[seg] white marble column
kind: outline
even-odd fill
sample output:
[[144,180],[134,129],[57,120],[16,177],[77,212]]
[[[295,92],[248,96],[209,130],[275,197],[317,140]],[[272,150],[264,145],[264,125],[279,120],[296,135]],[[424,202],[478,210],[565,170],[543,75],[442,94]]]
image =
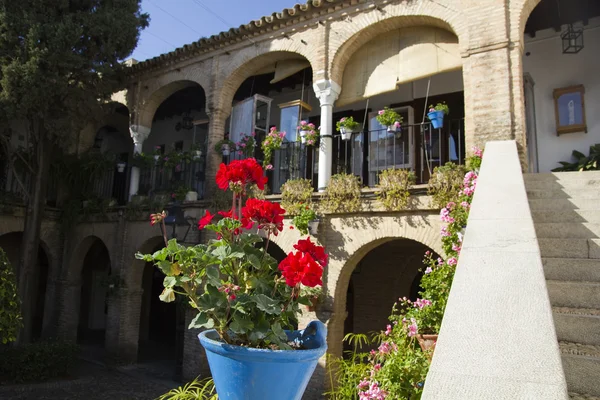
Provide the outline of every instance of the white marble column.
[[332,173],[332,161],[333,155],[332,151],[333,141],[333,125],[332,120],[333,106],[339,95],[341,90],[340,86],[336,82],[329,80],[321,80],[314,83],[313,86],[316,96],[320,100],[321,110],[320,138],[318,173],[318,191],[324,191],[328,184]]
[[[142,147],[143,143],[149,135],[151,129],[147,127],[139,125],[130,125],[130,134],[133,140],[134,146],[134,154],[142,153]],[[139,188],[140,174],[140,168],[135,166],[131,168],[131,172],[129,190],[129,199],[138,192]]]

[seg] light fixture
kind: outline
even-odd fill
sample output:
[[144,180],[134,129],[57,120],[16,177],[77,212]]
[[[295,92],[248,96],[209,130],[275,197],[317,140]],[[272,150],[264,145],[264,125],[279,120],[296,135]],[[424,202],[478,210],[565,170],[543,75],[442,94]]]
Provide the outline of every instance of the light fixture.
[[584,45],[583,38],[583,28],[577,28],[579,29],[574,28],[573,24],[569,24],[566,29],[561,35],[563,51],[564,54],[576,54],[583,49]]
[[[192,225],[185,217],[184,212],[180,205],[176,204],[172,204],[167,210],[167,215],[164,219],[165,226],[172,226],[172,231],[171,236],[172,240],[177,238],[177,232],[176,230],[178,226],[187,226],[187,230],[181,242],[185,242],[185,240],[189,232]],[[161,229],[162,231],[162,224],[160,224]]]
[[193,118],[190,114],[190,112],[184,112],[182,115],[182,121],[177,123],[175,127],[176,131],[183,129],[187,130],[191,130],[194,126],[193,122]]

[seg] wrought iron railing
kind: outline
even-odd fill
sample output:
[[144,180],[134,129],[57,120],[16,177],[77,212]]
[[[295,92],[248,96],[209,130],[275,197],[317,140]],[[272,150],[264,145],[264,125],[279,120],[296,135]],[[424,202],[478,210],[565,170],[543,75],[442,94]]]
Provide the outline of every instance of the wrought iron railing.
[[198,199],[203,198],[205,185],[205,160],[202,158],[190,161],[189,163],[183,162],[175,166],[156,165],[140,169],[140,177],[139,194],[173,193],[179,186],[185,186],[198,193]]

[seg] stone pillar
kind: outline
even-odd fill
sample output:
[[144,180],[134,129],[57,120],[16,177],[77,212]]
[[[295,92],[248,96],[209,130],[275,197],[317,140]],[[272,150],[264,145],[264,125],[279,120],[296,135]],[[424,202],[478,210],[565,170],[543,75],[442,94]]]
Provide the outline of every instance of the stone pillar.
[[[139,125],[130,125],[130,134],[133,140],[134,144],[134,154],[138,154],[142,152],[142,147],[143,143],[149,135],[151,129],[147,127]],[[140,173],[140,168],[135,166],[131,168],[131,171],[129,193],[129,199],[138,192],[139,187]]]
[[486,142],[498,140],[515,140],[517,144],[522,166],[526,167],[527,159],[526,154],[522,60],[521,49],[518,47],[510,48],[508,41],[483,49],[469,50],[464,56],[463,70],[465,105],[465,137],[467,153],[470,153],[473,146],[484,148]]
[[214,108],[207,111],[209,118],[208,134],[207,155],[206,161],[205,192],[204,198],[210,198],[214,193],[216,189],[215,177],[218,169],[223,160],[222,154],[217,153],[214,148],[216,144],[224,138],[225,132],[225,122],[229,114],[221,109]]
[[58,280],[54,283],[58,290],[59,295],[58,304],[59,310],[57,328],[57,337],[63,340],[76,341],[79,322],[79,313],[81,289],[81,282],[72,280]]
[[332,173],[332,159],[333,133],[332,129],[333,125],[332,117],[334,101],[338,98],[341,88],[336,82],[329,80],[321,80],[314,83],[313,86],[316,96],[320,100],[321,110],[321,120],[320,135],[321,137],[319,149],[318,178],[318,191],[324,191],[328,184]]
[[105,347],[109,356],[113,362],[122,363],[132,363],[137,361],[141,303],[143,290],[139,289],[119,288],[111,297],[109,301],[109,314],[107,322],[106,339],[106,343]]

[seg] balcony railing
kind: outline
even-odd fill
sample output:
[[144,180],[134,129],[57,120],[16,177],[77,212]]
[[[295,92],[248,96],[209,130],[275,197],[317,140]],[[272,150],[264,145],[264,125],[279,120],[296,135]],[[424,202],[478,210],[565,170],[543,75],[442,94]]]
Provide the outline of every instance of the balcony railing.
[[155,194],[156,193],[173,193],[179,186],[185,186],[198,193],[198,198],[203,198],[205,185],[205,161],[201,158],[187,163],[183,162],[173,167],[169,167],[157,165],[140,169],[140,189],[139,193]]

